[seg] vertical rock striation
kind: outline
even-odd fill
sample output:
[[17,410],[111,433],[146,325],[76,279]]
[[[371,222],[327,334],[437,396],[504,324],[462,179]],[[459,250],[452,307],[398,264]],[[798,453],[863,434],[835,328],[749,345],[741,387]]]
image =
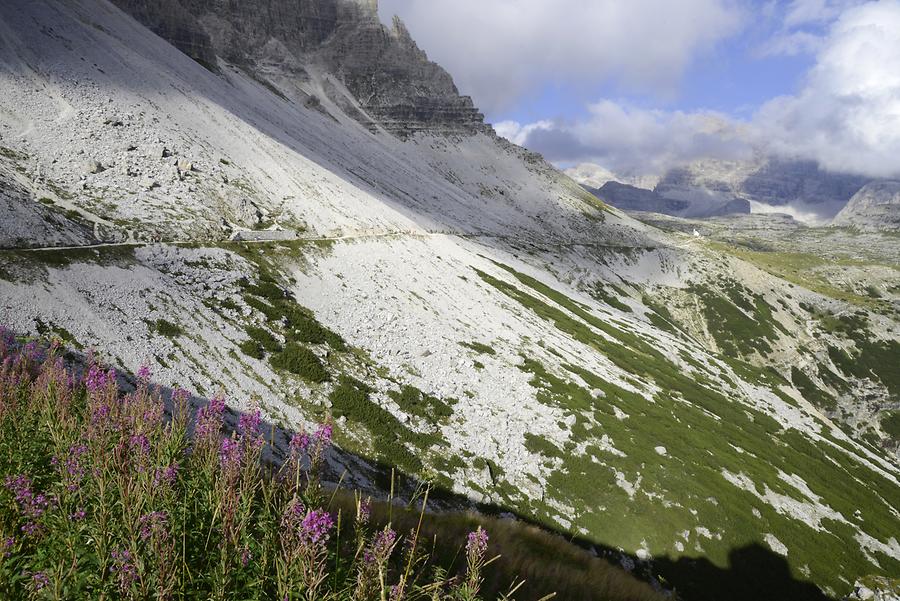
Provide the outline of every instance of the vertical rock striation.
[[[281,75],[304,78],[298,65],[313,65],[336,78],[349,91],[360,110],[348,110],[349,114],[372,129],[382,128],[402,138],[418,132],[444,134],[468,134],[490,130],[468,96],[461,96],[450,75],[427,57],[417,45],[400,19],[395,17],[390,29],[380,22],[376,0],[113,0],[117,5],[189,56],[214,70],[217,57],[251,71],[258,70],[261,64],[272,65],[273,52],[278,55],[278,65],[293,65]],[[340,95],[340,91],[326,86],[326,94]],[[346,106],[346,100],[336,98],[338,106]]]

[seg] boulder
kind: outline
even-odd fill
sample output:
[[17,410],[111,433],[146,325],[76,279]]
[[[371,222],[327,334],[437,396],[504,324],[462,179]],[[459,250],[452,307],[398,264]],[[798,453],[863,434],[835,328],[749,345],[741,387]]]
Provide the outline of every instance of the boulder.
[[83,167],[83,171],[88,174],[96,174],[105,171],[105,167],[98,161],[92,159],[85,162]]

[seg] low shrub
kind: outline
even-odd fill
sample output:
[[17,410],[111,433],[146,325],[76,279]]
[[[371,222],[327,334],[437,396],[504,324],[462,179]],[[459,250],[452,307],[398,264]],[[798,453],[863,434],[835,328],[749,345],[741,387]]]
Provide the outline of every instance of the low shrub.
[[170,338],[176,338],[184,335],[184,330],[178,325],[164,319],[158,319],[150,324],[150,329],[160,335]]
[[247,326],[245,331],[252,341],[258,344],[263,349],[269,352],[277,352],[281,351],[282,347],[279,341],[266,329],[255,326]]
[[261,359],[265,356],[264,349],[254,340],[248,340],[243,342],[239,346],[240,350],[246,355],[255,359]]
[[288,343],[281,352],[272,355],[270,362],[274,368],[292,373],[312,383],[322,383],[330,380],[330,376],[319,358],[308,348],[296,343]]

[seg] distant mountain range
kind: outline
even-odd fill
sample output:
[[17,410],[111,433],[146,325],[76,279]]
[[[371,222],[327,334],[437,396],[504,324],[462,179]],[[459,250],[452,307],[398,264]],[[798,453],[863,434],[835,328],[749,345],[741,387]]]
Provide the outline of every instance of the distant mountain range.
[[632,211],[652,211],[681,217],[698,218],[755,212],[785,212],[819,224],[827,223],[841,211],[852,197],[872,180],[863,177],[824,171],[813,162],[759,157],[753,160],[741,162],[733,161],[703,160],[670,170],[657,180],[651,177],[618,176],[598,166],[580,165],[565,172],[598,197],[621,209]]

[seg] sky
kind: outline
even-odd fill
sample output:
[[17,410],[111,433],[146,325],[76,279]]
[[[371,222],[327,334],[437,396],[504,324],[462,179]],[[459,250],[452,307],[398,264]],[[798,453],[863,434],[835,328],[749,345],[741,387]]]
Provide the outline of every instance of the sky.
[[380,0],[379,11],[385,22],[399,14],[423,51],[452,74],[462,94],[470,94],[500,135],[536,151],[561,167],[590,162],[622,175],[657,175],[676,165],[702,158],[741,160],[761,153],[816,161],[823,169],[881,177],[900,177],[900,0]]

